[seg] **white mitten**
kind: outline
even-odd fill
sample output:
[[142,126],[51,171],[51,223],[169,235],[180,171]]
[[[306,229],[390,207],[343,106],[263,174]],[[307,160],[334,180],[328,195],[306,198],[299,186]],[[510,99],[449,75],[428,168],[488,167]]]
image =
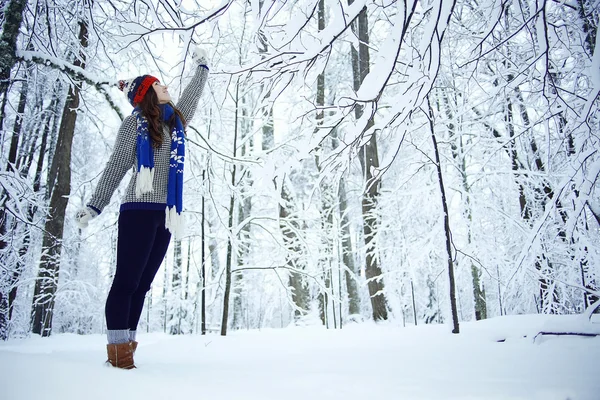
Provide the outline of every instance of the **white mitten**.
[[207,64],[208,62],[208,55],[206,51],[198,46],[196,46],[193,50],[192,54],[192,58],[195,62],[200,64],[201,63]]
[[76,218],[76,222],[80,229],[83,229],[87,227],[90,220],[96,217],[98,214],[96,211],[89,207],[84,207],[76,213],[75,220]]

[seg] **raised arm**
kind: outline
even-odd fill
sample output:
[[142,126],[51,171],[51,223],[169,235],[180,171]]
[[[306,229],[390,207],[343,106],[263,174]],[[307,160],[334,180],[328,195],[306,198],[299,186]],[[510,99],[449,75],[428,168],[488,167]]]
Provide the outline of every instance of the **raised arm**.
[[195,61],[197,64],[194,76],[183,92],[176,106],[181,112],[188,123],[193,117],[197,108],[200,96],[203,92],[209,71],[207,59],[205,53],[200,50],[196,50],[195,53],[197,55]]
[[94,193],[87,205],[99,214],[109,202],[114,192],[119,185],[127,171],[131,169],[134,163],[136,155],[136,143],[137,139],[136,124],[136,117],[130,114],[123,122],[119,130],[112,155],[107,163]]

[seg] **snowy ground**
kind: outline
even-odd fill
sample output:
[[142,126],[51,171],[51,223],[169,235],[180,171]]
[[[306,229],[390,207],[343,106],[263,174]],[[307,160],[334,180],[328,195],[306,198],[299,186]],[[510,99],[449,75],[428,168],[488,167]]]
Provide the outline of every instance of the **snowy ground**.
[[469,399],[600,400],[600,381],[598,370],[600,355],[600,337],[534,336],[539,330],[600,332],[600,324],[585,323],[579,316],[512,316],[474,323],[462,323],[460,335],[451,335],[448,325],[408,327],[368,324],[352,325],[340,330],[327,330],[317,327],[298,327],[276,330],[234,332],[228,336],[171,336],[163,334],[140,334],[136,359],[137,369],[128,371],[105,367],[105,336],[56,335],[49,338],[34,337],[0,343],[0,400],[129,399],[218,399],[223,400],[278,399],[361,399]]

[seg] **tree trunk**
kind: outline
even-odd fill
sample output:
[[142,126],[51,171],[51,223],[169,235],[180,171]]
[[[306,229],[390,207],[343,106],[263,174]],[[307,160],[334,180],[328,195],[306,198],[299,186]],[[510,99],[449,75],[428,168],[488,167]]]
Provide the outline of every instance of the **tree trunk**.
[[[239,329],[242,327],[243,319],[243,271],[236,271],[234,278],[233,290],[234,294],[234,304],[232,326],[235,329]],[[248,240],[250,235],[250,225],[246,224],[239,230],[238,243],[238,253],[236,258],[237,262],[236,264],[238,269],[242,269],[249,254]],[[243,221],[251,214],[251,202],[250,198],[244,198],[237,208],[238,214],[238,223]]]
[[[350,221],[348,215],[345,178],[342,176],[339,181],[338,186],[338,192],[339,230],[341,233],[341,244],[342,262],[344,266],[344,275],[348,297],[348,311],[349,315],[360,315],[360,297],[356,280],[357,272],[353,255],[355,251],[353,247],[350,229]],[[351,55],[353,70],[354,87],[356,91],[360,86],[360,76],[358,62],[358,53],[353,46],[351,49]],[[337,129],[331,133],[332,141],[332,148],[337,148],[339,144]]]
[[182,275],[183,266],[182,263],[182,257],[181,240],[175,240],[173,250],[174,250],[173,269],[171,283],[172,299],[173,297],[174,303],[170,308],[169,323],[169,333],[173,335],[182,334],[181,327],[182,311],[181,307]]
[[[55,185],[52,189],[50,201],[50,210],[46,220],[42,246],[42,255],[40,261],[40,267],[35,284],[32,309],[32,332],[45,336],[50,336],[52,328],[52,319],[56,292],[58,283],[65,213],[70,193],[70,186],[71,172],[70,168],[72,143],[80,98],[80,89],[79,85],[73,85],[70,89],[64,109],[58,136],[59,136],[57,149],[58,153],[53,158],[53,163],[57,172]],[[85,49],[88,44],[88,30],[86,21],[79,21],[79,39],[81,48]],[[83,51],[79,59],[75,60],[74,65],[85,69],[85,55]]]
[[[555,306],[559,303],[557,287],[547,275],[554,269],[551,260],[547,259],[544,253],[541,256],[537,257],[534,263],[534,267],[540,274],[538,278],[539,286],[538,300],[539,304],[539,311],[544,312],[555,313]],[[532,225],[534,216],[531,207],[536,204],[536,200],[541,200],[541,208],[545,207],[545,204],[553,198],[554,194],[552,189],[547,182],[542,182],[540,186],[536,184],[533,189],[536,194],[535,199],[528,201],[526,194],[526,189],[521,178],[517,176],[516,178],[519,188],[519,201],[521,212],[521,216],[528,225]],[[511,149],[510,153],[512,162],[512,169],[517,173],[526,169],[519,160],[514,140],[516,133],[515,133],[513,102],[511,98],[507,96],[507,110],[506,121],[511,141]],[[522,120],[525,127],[531,127],[530,121],[521,92],[518,87],[515,90],[519,111],[519,115]],[[534,162],[535,169],[542,172],[544,171],[544,167],[539,155],[537,145],[533,136],[529,140],[529,144]],[[508,75],[509,82],[514,79],[513,75]],[[564,231],[560,230],[559,236],[564,236]],[[543,242],[541,247],[546,248]]]
[[167,299],[169,285],[168,282],[169,282],[168,277],[168,272],[167,268],[164,268],[163,281],[164,282],[162,295],[163,309],[163,332],[167,334],[168,318],[168,297]]
[[410,282],[411,286],[411,292],[412,306],[413,312],[414,324],[416,327],[418,323],[417,316],[417,312],[415,299],[414,288],[414,284],[412,280],[412,278]]
[[[31,237],[31,231],[26,229],[22,244],[18,252],[19,256],[16,262],[16,266],[9,279],[8,288],[10,289],[8,297],[8,321],[12,320],[12,313],[18,290],[20,277],[25,268],[24,258],[29,248]],[[58,103],[55,97],[46,111],[43,121],[42,127],[43,131],[33,183],[33,193],[39,193],[41,189],[41,178],[43,170],[43,165],[46,154],[46,149],[47,139],[50,132],[50,124],[51,118],[55,118],[57,109]],[[27,221],[33,221],[34,216],[37,211],[37,207],[30,204],[28,208],[27,217]],[[58,90],[55,94],[58,95]]]
[[[511,160],[511,167],[515,174],[515,181],[518,185],[519,197],[519,202],[521,217],[527,224],[531,225],[533,216],[533,212],[531,208],[532,204],[529,203],[526,196],[526,188],[520,175],[525,175],[524,171],[525,167],[519,159],[515,140],[516,136],[514,118],[513,101],[507,95],[506,102],[506,112],[505,121],[509,135],[510,143],[507,150]],[[551,286],[548,281],[544,276],[540,275],[538,279],[539,283],[539,292],[537,297],[539,302],[538,307],[538,311],[544,309],[545,299],[547,299],[546,292]],[[534,263],[534,268],[542,274],[544,269],[542,262],[539,256]],[[510,83],[514,78],[513,74],[509,74],[507,79]],[[525,114],[524,124],[528,119]]]
[[[10,83],[10,77],[11,71],[16,63],[16,48],[20,27],[23,20],[23,16],[27,1],[25,0],[12,0],[4,7],[4,23],[2,27],[2,33],[0,36],[0,94],[6,94]],[[4,115],[4,109],[2,109],[2,118]]]
[[[251,224],[243,222],[252,215],[252,199],[247,193],[247,188],[252,187],[253,181],[250,170],[241,165],[240,170],[239,194],[240,198],[237,208],[237,218],[238,224],[244,224],[239,228],[238,241],[237,268],[240,269],[247,263],[250,252],[251,228]],[[234,308],[232,326],[236,329],[240,329],[244,321],[244,271],[238,271],[235,275],[233,288],[234,292]],[[251,125],[249,122],[249,116],[248,107],[246,103],[246,99],[243,95],[240,100],[241,105],[240,110],[242,117],[240,123],[240,127],[242,142],[240,153],[242,157],[246,157],[252,150],[253,143],[252,138]]]
[[2,95],[2,101],[0,107],[0,131],[1,135],[0,138],[0,142],[4,143],[5,136],[4,123],[5,116],[5,112],[7,101],[7,97],[8,91],[6,91],[0,95]]
[[184,292],[183,293],[183,298],[187,301],[189,297],[189,282],[191,259],[192,238],[191,235],[188,239],[187,258],[186,263],[185,278],[185,282],[183,288]]
[[[20,93],[16,116],[14,123],[6,168],[6,171],[16,172],[17,155],[19,146],[19,140],[21,136],[22,124],[27,98],[28,86],[27,75],[23,82]],[[0,339],[4,340],[8,338],[8,325],[12,311],[12,306],[10,296],[12,290],[20,275],[18,265],[11,271],[7,271],[9,278],[6,283],[0,286]],[[14,247],[14,243],[8,250],[8,232],[14,231],[16,225],[14,219],[8,218],[8,213],[6,207],[8,206],[9,194],[2,189],[0,192],[0,198],[2,198],[2,216],[0,216],[0,260],[4,265],[8,266],[13,263],[8,262],[8,253],[13,253],[9,249]]]
[[9,0],[0,0],[0,25],[4,23],[5,17],[5,7]]
[[17,156],[19,148],[21,136],[22,136],[22,128],[26,103],[27,103],[28,83],[28,77],[24,75],[24,80],[21,88],[17,110],[14,123],[9,151],[8,163],[6,167],[6,171],[14,171],[17,163]]
[[[0,94],[3,98],[0,110],[0,131],[4,132],[4,126],[5,112],[8,95],[8,91],[11,82],[10,77],[11,71],[17,61],[16,54],[17,46],[17,40],[23,19],[23,15],[27,4],[27,0],[7,0],[2,3],[2,27],[0,37]],[[2,137],[2,142],[4,142],[4,137]],[[4,233],[0,231],[0,234]]]
[[362,149],[363,170],[366,186],[362,201],[363,231],[366,250],[366,264],[365,271],[371,302],[373,309],[373,320],[387,320],[388,316],[382,273],[379,262],[376,237],[378,226],[377,212],[380,184],[379,178],[373,175],[373,171],[379,169],[376,137],[374,133],[368,142]]
[[[321,237],[322,252],[319,258],[320,270],[322,274],[325,290],[319,297],[319,313],[322,323],[329,328],[328,308],[329,302],[329,297],[328,292],[332,285],[331,273],[333,253],[332,233],[333,221],[333,189],[326,178],[320,180],[319,186],[321,197],[321,226],[322,230]],[[316,123],[315,132],[317,132],[323,124],[324,116],[323,108],[325,104],[325,70],[317,76],[316,105],[317,109],[316,116]],[[318,32],[325,30],[325,7],[324,0],[320,0],[318,4]],[[320,162],[320,153],[329,150],[320,145],[314,153],[315,164],[319,173],[322,173]]]
[[[225,277],[226,279],[224,295],[224,301],[221,328],[221,335],[225,337],[227,333],[231,283],[232,276],[231,272],[233,259],[233,240],[236,240],[233,236],[233,228],[235,208],[235,196],[232,191],[230,198],[228,224],[228,236],[227,253]],[[237,153],[237,143],[239,124],[238,118],[239,108],[239,77],[236,84],[235,103],[234,136],[234,138],[232,157],[235,158]],[[235,186],[236,180],[236,164],[232,163],[231,184],[232,190]]]
[[[471,189],[468,183],[466,160],[463,150],[462,136],[456,134],[456,127],[454,121],[454,117],[448,96],[446,91],[442,91],[442,96],[445,112],[448,120],[447,127],[451,144],[453,158],[457,164],[457,168],[461,175],[461,180],[463,192],[465,193],[464,206],[466,213],[468,223],[467,232],[467,240],[469,247],[472,243],[472,233],[471,224],[472,220],[471,195]],[[487,319],[487,309],[485,293],[481,280],[481,271],[477,265],[472,261],[470,261],[474,306],[475,320]]]
[[350,221],[348,215],[348,211],[345,182],[345,178],[340,178],[338,194],[339,202],[340,226],[340,230],[342,233],[341,243],[342,247],[342,260],[345,267],[344,274],[345,276],[346,288],[348,295],[348,311],[349,315],[360,315],[360,298],[356,279],[357,273],[355,265],[355,261],[353,256],[354,252],[350,228]]
[[[372,174],[379,166],[376,135],[374,131],[369,140],[360,150],[359,157],[361,164],[365,185],[362,202],[363,230],[366,252],[366,262],[365,271],[372,308],[372,315],[374,320],[387,320],[388,316],[386,298],[384,292],[384,284],[376,247],[376,238],[378,225],[377,214],[380,180]],[[358,52],[352,48],[353,83],[355,91],[357,91],[370,70],[368,23],[367,10],[365,6],[359,15],[357,24],[352,26],[353,31],[357,34],[359,41],[359,47]],[[363,106],[356,104],[355,109],[355,116],[358,120],[363,115]],[[365,132],[374,126],[374,118],[372,115],[365,128]],[[349,0],[350,5],[353,1]]]
[[[18,171],[17,164],[19,148],[21,135],[28,90],[28,76],[26,73],[21,87],[16,117],[14,122],[8,155],[7,164],[5,170],[13,173]],[[4,188],[0,188],[0,207],[3,211],[0,215],[0,263],[4,265],[18,264],[19,260],[15,262],[9,261],[11,252],[10,248],[14,248],[14,244],[9,247],[8,238],[8,233],[14,231],[16,227],[16,222],[8,217],[7,207],[9,206],[6,202],[10,200],[10,194],[5,192]],[[18,265],[11,271],[6,271],[9,276],[5,285],[0,286],[0,339],[4,340],[8,338],[8,325],[12,311],[12,302],[10,298],[10,293],[17,282],[20,275],[19,267]],[[20,176],[24,176],[21,172]]]
[[294,272],[294,270],[305,270],[304,265],[300,259],[302,252],[302,248],[300,244],[300,239],[295,232],[301,229],[296,217],[293,214],[293,208],[294,200],[287,186],[287,181],[284,175],[281,185],[281,200],[279,203],[279,224],[287,254],[286,257],[286,264],[289,268],[289,285],[292,291],[292,302],[295,304],[294,317],[295,322],[307,313],[309,307],[308,300],[309,295],[307,285],[303,278],[302,274]]
[[[303,269],[303,266],[299,264],[296,256],[291,255],[291,251],[297,254],[302,250],[298,247],[296,235],[292,228],[285,225],[288,224],[295,227],[296,222],[288,217],[293,213],[288,209],[293,203],[290,193],[286,187],[286,179],[284,175],[280,189],[282,201],[279,204],[279,224],[288,253],[286,260],[286,265],[293,269]],[[270,91],[261,83],[261,94],[266,91],[261,100],[265,103],[260,110],[263,117],[262,134],[262,149],[265,150],[271,149],[274,145],[273,105],[270,101]],[[297,320],[308,310],[308,291],[302,275],[290,271],[289,276],[289,285],[292,289],[292,300],[295,304],[294,319]],[[265,54],[268,50],[268,43],[262,31],[258,31],[259,44],[259,54]],[[259,0],[259,13],[262,13],[262,8],[264,4],[264,0]]]
[[[233,254],[232,244],[233,238],[232,239],[231,234],[233,227],[233,216],[235,203],[233,193],[230,198],[230,203],[228,224],[228,228],[230,235],[228,240],[226,265],[225,276],[226,280],[225,285],[223,310],[221,328],[221,335],[226,337],[228,323],[229,305],[231,286],[231,269]],[[235,164],[232,171],[232,185],[235,178]]]
[[[206,253],[205,255],[206,244],[205,225],[206,221],[205,216],[205,199],[203,195],[202,199],[201,212],[202,210],[201,225],[201,278],[201,334],[206,336]],[[202,172],[203,183],[205,181],[206,167]]]
[[55,90],[49,107],[45,110],[43,108],[43,98],[36,97],[36,102],[33,109],[34,122],[30,124],[31,128],[28,129],[34,133],[23,137],[27,140],[27,144],[24,139],[21,145],[22,150],[18,152],[17,163],[16,162],[17,169],[25,180],[26,179],[34,159],[40,132],[43,132],[46,125],[46,121],[54,116],[49,114],[49,110],[56,112],[54,104],[56,103],[55,97],[57,92]]
[[444,229],[446,237],[446,246],[448,267],[450,294],[450,301],[453,324],[452,333],[457,334],[459,333],[459,325],[456,301],[456,293],[452,252],[451,230],[450,230],[448,209],[444,185],[441,165],[434,126],[434,116],[433,109],[431,106],[429,96],[427,97],[429,112],[429,122],[433,147],[435,156],[435,161],[440,189],[441,199],[444,217]]
[[[270,100],[271,95],[270,90],[266,87],[264,83],[261,83],[260,89],[261,96],[260,100],[264,103],[259,112],[262,117],[262,150],[268,150],[274,147],[274,135],[273,112],[273,105]],[[267,39],[261,29],[258,32],[258,40],[260,45],[258,47],[259,54],[264,54],[260,57],[264,58],[266,53],[268,52],[268,44]],[[259,0],[259,14],[262,14],[262,9],[264,4],[264,0]]]
[[[582,22],[582,27],[585,34],[585,49],[590,57],[590,59],[593,55],[596,41],[597,27],[597,19],[593,17],[595,13],[594,13],[589,9],[586,10],[586,0],[577,0],[578,10],[580,18]],[[590,5],[590,9],[596,7],[596,5]]]

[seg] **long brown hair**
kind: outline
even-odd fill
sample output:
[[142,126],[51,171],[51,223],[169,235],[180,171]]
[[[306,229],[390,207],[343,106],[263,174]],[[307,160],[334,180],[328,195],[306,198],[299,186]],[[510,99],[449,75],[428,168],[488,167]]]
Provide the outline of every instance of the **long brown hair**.
[[[157,95],[153,87],[150,87],[142,100],[138,105],[143,115],[148,121],[149,133],[153,147],[157,148],[161,146],[163,142],[162,127],[162,118]],[[175,106],[172,102],[168,103],[173,107],[174,112],[168,122],[169,127],[171,132],[173,129],[176,121],[175,117],[178,116],[180,119],[184,128],[187,126],[187,122],[181,112]]]

